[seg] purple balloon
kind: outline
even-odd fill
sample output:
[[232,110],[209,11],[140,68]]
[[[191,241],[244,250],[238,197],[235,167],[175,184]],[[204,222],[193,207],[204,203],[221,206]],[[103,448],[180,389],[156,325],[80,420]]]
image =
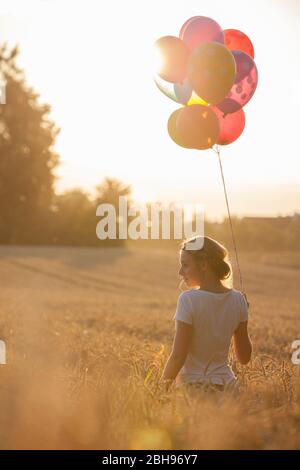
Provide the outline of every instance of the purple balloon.
[[236,64],[236,70],[237,70],[235,82],[230,91],[222,101],[216,105],[225,115],[231,113],[233,113],[245,106],[252,97],[256,89],[258,80],[258,72],[254,60],[247,54],[241,51],[231,51],[234,56]]

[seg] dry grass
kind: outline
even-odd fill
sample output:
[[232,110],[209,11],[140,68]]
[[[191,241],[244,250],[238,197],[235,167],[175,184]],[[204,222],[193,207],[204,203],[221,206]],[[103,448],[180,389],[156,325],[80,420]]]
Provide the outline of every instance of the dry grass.
[[245,367],[233,364],[241,381],[242,387],[240,396],[205,394],[201,392],[174,389],[167,393],[156,384],[170,349],[174,326],[172,320],[178,294],[177,255],[169,250],[146,250],[145,246],[134,250],[112,249],[1,247],[0,334],[7,344],[7,365],[0,366],[0,448],[10,449],[23,448],[81,449],[257,449],[300,448],[300,366],[291,365],[291,342],[300,338],[299,306],[300,254],[242,254],[241,259],[250,306],[250,330],[254,345],[254,355],[251,364]]

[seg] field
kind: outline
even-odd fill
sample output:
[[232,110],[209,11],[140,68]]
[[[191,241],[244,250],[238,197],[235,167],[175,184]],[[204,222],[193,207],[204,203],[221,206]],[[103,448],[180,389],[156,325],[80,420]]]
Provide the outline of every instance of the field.
[[291,343],[300,337],[300,253],[240,253],[246,293],[250,302],[249,328],[254,348],[253,359],[248,366],[240,366],[231,359],[241,382],[240,396],[208,394],[177,388],[167,392],[156,384],[171,347],[174,329],[173,315],[178,295],[178,259],[176,251],[143,246],[105,249],[50,247],[12,247],[0,246],[0,339],[5,340],[7,351],[7,365],[0,365],[0,445],[2,449],[187,449],[300,449],[300,366],[291,364]]

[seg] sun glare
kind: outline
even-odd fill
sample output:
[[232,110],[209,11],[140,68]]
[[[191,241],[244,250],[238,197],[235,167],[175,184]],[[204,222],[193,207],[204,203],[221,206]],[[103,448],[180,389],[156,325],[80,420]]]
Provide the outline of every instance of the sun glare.
[[156,45],[154,45],[153,50],[153,72],[155,76],[159,74],[163,68],[164,64],[164,58],[162,52],[158,46]]

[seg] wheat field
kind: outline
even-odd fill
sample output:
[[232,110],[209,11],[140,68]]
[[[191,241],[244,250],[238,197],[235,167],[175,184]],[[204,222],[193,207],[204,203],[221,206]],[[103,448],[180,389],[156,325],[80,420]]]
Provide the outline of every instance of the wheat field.
[[241,253],[240,258],[247,295],[250,302],[249,327],[254,349],[253,358],[247,366],[239,366],[232,357],[232,365],[240,380],[241,388],[239,395],[208,393],[176,387],[167,392],[157,383],[170,350],[174,332],[173,316],[178,295],[178,256],[176,249],[150,248],[146,246],[106,249],[58,247],[0,247],[0,338],[6,342],[7,365],[0,365],[0,441],[2,449],[289,449],[300,449],[300,367],[291,363],[291,343],[300,337],[299,307],[300,299],[300,253]]

